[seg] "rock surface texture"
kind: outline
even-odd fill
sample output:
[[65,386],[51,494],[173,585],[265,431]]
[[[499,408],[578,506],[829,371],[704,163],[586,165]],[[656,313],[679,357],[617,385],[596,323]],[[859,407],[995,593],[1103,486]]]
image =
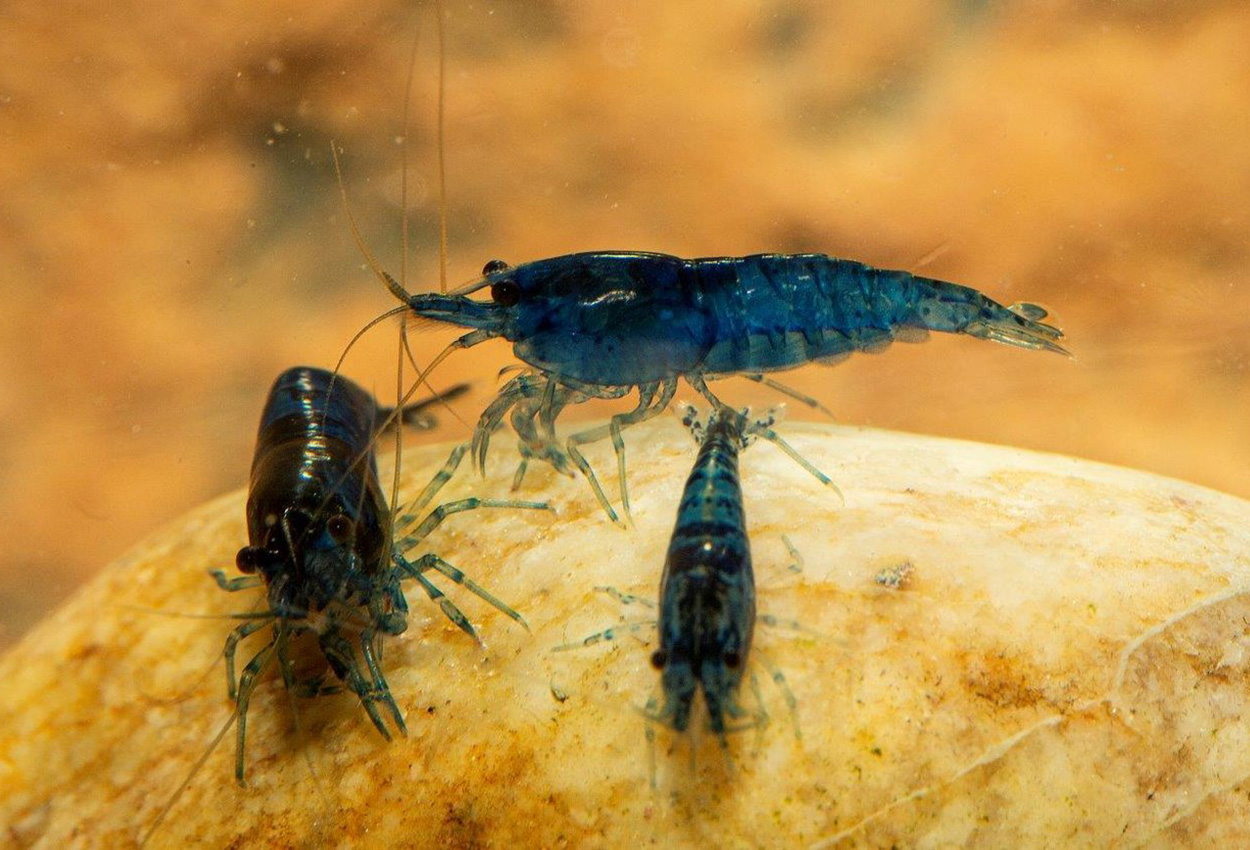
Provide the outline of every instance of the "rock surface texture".
[[[767,712],[770,723],[730,735],[726,752],[701,726],[685,737],[658,728],[652,750],[640,711],[659,683],[648,663],[655,630],[645,626],[583,649],[552,651],[615,624],[645,621],[654,613],[595,589],[599,585],[654,599],[678,497],[695,448],[672,417],[627,432],[635,527],[614,528],[598,510],[585,484],[533,468],[519,496],[550,499],[557,512],[479,511],[452,516],[417,551],[437,551],[525,615],[529,633],[445,580],[442,584],[476,623],[486,646],[476,647],[416,591],[407,633],[385,643],[384,667],[411,734],[385,744],[350,694],[291,700],[276,675],[259,685],[249,717],[248,788],[233,783],[233,733],[212,752],[149,841],[149,846],[678,847],[1153,847],[1245,844],[1250,833],[1250,503],[1182,482],[1053,455],[871,430],[783,423],[782,435],[840,484],[844,504],[766,442],[749,447],[741,462],[762,613],[792,625],[758,627],[744,705]],[[225,594],[204,573],[228,566],[245,538],[241,492],[203,506],[137,546],[26,636],[0,664],[0,843],[18,847],[123,847],[136,845],[230,715],[219,655],[231,622],[215,616],[262,606],[260,592]],[[465,471],[445,495],[507,495],[515,455],[501,434],[485,481]],[[413,494],[441,462],[446,446],[407,451],[404,492]],[[594,446],[588,454],[614,495],[610,449]],[[780,670],[797,702],[793,715],[771,671]],[[796,573],[783,534],[803,557]]]

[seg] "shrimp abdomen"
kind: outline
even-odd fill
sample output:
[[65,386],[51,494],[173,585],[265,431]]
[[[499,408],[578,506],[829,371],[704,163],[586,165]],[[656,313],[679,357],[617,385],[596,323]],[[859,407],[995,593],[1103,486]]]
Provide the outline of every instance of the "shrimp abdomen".
[[812,361],[828,360],[857,351],[876,352],[896,341],[919,341],[931,330],[966,334],[1023,347],[1065,351],[1053,342],[1063,336],[1057,328],[1039,322],[1046,312],[1030,304],[1011,310],[968,287],[819,254],[764,254],[735,258],[709,258],[689,261],[717,324],[716,342],[705,357],[702,368],[709,374],[786,369]]

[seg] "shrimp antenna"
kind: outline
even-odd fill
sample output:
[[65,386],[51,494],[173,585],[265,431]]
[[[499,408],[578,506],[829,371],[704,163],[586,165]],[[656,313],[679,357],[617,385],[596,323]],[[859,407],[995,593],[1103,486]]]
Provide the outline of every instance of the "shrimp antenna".
[[[239,704],[236,698],[235,706],[230,715],[214,737],[204,752],[193,764],[186,777],[164,805],[146,832],[139,840],[138,847],[143,848],[151,838],[172,809],[184,794],[191,783],[231,729],[240,718]],[[265,655],[256,672],[256,678],[261,677],[275,657],[276,640],[260,651]]]
[[[401,231],[400,280],[406,283],[410,249],[410,226],[408,196],[408,145],[410,130],[410,110],[415,67],[421,32],[421,24],[418,18],[409,53],[407,74],[403,104],[400,140],[401,158]],[[404,354],[408,349],[406,325],[401,321],[398,334],[396,385],[396,405],[395,414],[402,418],[402,398],[404,391],[403,373],[404,367]],[[390,499],[392,510],[398,506],[402,463],[403,434],[401,428],[395,427],[394,461]],[[394,528],[392,523],[390,545],[394,546]]]
[[410,131],[410,108],[417,52],[421,33],[419,18],[410,50],[408,65],[408,72],[403,103],[402,120],[400,140],[401,156],[401,241],[400,280],[406,283],[410,244],[410,225],[408,203],[408,142]]
[[[401,334],[401,346],[399,350],[399,368],[397,372],[397,394],[401,393],[395,406],[376,428],[376,432],[365,447],[350,461],[348,469],[335,481],[318,509],[328,504],[332,496],[351,473],[367,460],[379,435],[389,428],[403,423],[407,404],[423,384],[435,396],[426,403],[439,403],[449,410],[457,420],[467,428],[471,426],[448,405],[448,399],[460,395],[465,385],[456,385],[447,393],[437,393],[425,378],[436,364],[443,359],[464,340],[458,340],[449,345],[424,372],[412,358],[405,335]],[[418,372],[418,378],[403,392],[402,364],[405,351]],[[392,499],[398,499],[398,469],[400,462],[399,454],[402,447],[402,435],[396,434],[396,471],[393,481]],[[406,308],[398,307],[374,319],[354,337],[348,348],[367,330],[397,311],[401,312]],[[327,394],[331,392],[346,351],[332,375]],[[328,410],[322,420],[323,426],[328,416]]]
[[394,316],[401,315],[408,309],[402,305],[388,310],[371,320],[362,328],[355,333],[336,362],[334,374],[336,378],[349,352],[365,333],[384,321]]
[[[406,304],[412,297],[405,287],[409,256],[410,228],[408,204],[408,144],[411,100],[417,52],[420,40],[420,23],[410,49],[401,133],[401,253],[399,282],[384,269],[366,244],[349,202],[337,144],[331,139],[331,151],[343,208],[354,242],[370,269],[395,297]],[[438,20],[439,45],[438,160],[440,176],[440,287],[443,294],[447,292],[446,259],[447,231],[444,142],[445,44],[442,0],[436,0],[435,7]],[[397,394],[403,389],[402,365],[405,353],[418,374],[417,380],[399,399],[395,409],[383,424],[383,429],[402,417],[404,406],[422,383],[462,427],[471,427],[428,382],[427,377],[435,364],[424,370],[416,363],[407,339],[406,326],[401,325],[397,378]],[[384,313],[372,320],[353,336],[336,364],[328,392],[332,392],[334,383],[347,355],[355,344],[365,333],[390,316],[403,314],[407,308],[401,305]],[[393,505],[398,495],[399,463],[402,435],[396,435],[396,471],[393,481]],[[446,350],[438,359],[446,356]]]
[[444,9],[443,0],[436,0],[435,5],[437,19],[439,64],[437,106],[437,157],[439,177],[440,268],[440,293],[447,294],[447,211],[446,188],[445,124],[446,62]]
[[[378,434],[402,421],[404,409],[422,385],[433,392],[427,379],[430,372],[457,348],[465,347],[462,338],[446,346],[425,370],[418,369],[418,375],[398,399],[395,407],[377,428]],[[349,468],[353,469],[368,457],[370,449],[368,447],[351,460]],[[344,474],[334,485],[336,489],[348,473]],[[402,376],[396,390],[402,390]],[[440,395],[436,400],[445,404],[445,400]]]
[[211,620],[252,620],[275,619],[279,616],[268,609],[250,612],[239,612],[220,614],[209,614],[175,611],[168,611],[139,605],[122,604],[117,608],[138,613],[182,619]]
[[[401,236],[400,281],[406,283],[408,278],[407,272],[410,252],[410,224],[408,194],[409,165],[408,158],[408,144],[410,133],[410,112],[416,60],[421,31],[421,24],[418,18],[409,54],[408,67],[403,104],[400,141],[401,153]],[[403,395],[404,385],[403,381],[404,353],[411,362],[413,357],[408,344],[406,325],[401,322],[398,333],[399,345],[397,354],[396,393],[397,400]],[[402,438],[401,429],[396,428],[395,439],[394,467],[390,505],[398,506],[400,478],[401,474]],[[402,411],[402,405],[397,404],[396,412]],[[401,283],[400,289],[406,291]]]
[[[401,306],[389,310],[371,320],[362,328],[355,333],[336,361],[327,390],[327,397],[332,395],[340,373],[346,358],[354,346],[367,332],[380,323],[393,316],[402,314],[406,308]],[[328,420],[329,410],[327,409],[323,415],[321,425],[324,431]]]
[[[389,317],[405,313],[411,296],[404,287],[382,268],[364,240],[351,207],[342,173],[341,164],[337,144],[331,140],[331,151],[344,212],[355,244],[371,270],[380,281],[404,304],[387,311],[372,320],[353,336],[336,364],[332,381],[328,391],[332,392],[334,382],[350,349],[369,330]],[[422,381],[434,397],[442,397],[424,378],[429,372],[417,369]],[[443,404],[456,420],[466,427],[471,427],[444,400]],[[391,424],[389,418],[386,424]]]
[[343,207],[355,245],[365,259],[370,269],[381,282],[400,300],[407,302],[411,297],[400,283],[384,271],[364,241],[354,214],[352,213],[342,172],[338,148],[337,144],[331,139],[330,145]]
[[471,339],[468,343],[465,339],[474,338],[481,332],[473,332],[450,343],[443,349],[425,369],[418,369],[417,376],[397,402],[396,408],[385,421],[383,427],[389,427],[402,413],[403,408],[422,385],[430,388],[427,378],[432,371],[455,350],[467,347],[482,339]]
[[180,799],[196,776],[238,719],[239,712],[237,703],[230,716],[222,726],[205,751],[195,762],[185,779],[165,804],[146,832],[139,840],[138,847],[143,848],[154,834],[174,806]]
[[[399,506],[399,497],[401,470],[403,437],[402,428],[396,427],[395,432],[394,468],[393,473],[390,504],[393,510]],[[404,392],[404,355],[407,348],[407,341],[404,326],[401,324],[397,349],[396,394],[397,401],[401,398]],[[402,404],[397,404],[395,412],[399,414],[402,422]],[[394,542],[394,527],[392,523],[392,547]]]
[[[444,392],[438,392],[434,398],[429,401],[439,403],[460,424],[465,428],[470,430],[474,427],[458,413],[455,409],[450,406],[449,401],[461,395],[468,390],[469,384],[461,383]],[[405,325],[401,333],[401,344],[407,359],[417,373],[421,373],[422,368],[417,362],[409,344],[409,339],[406,332],[407,326]],[[427,387],[431,386],[427,382]]]

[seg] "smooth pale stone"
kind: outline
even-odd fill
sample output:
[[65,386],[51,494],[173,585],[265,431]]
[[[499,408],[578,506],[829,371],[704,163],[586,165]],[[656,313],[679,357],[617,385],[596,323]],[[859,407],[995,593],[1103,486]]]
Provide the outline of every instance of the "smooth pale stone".
[[[418,551],[436,550],[526,615],[529,633],[447,581],[440,582],[478,625],[488,647],[477,648],[414,589],[408,633],[386,642],[384,666],[411,733],[387,745],[350,694],[293,700],[273,675],[257,689],[249,718],[246,789],[233,783],[233,729],[203,764],[149,846],[203,846],[634,847],[866,847],[1245,846],[1250,838],[1250,599],[1250,503],[1158,476],[1060,457],[914,435],[792,423],[781,434],[842,487],[844,503],[767,442],[749,447],[741,462],[762,612],[802,626],[758,627],[752,665],[759,687],[743,686],[742,703],[767,710],[770,724],[730,735],[726,756],[713,735],[656,731],[654,788],[642,708],[659,682],[648,661],[654,630],[645,625],[608,643],[552,652],[619,622],[646,622],[654,613],[641,604],[623,605],[596,585],[654,599],[678,497],[696,449],[676,421],[668,417],[627,431],[635,527],[625,531],[607,522],[584,484],[536,464],[519,495],[551,498],[559,513],[487,509],[451,517]],[[228,566],[244,538],[242,492],[219,499],[149,538],[89,584],[0,661],[0,840],[19,847],[123,847],[136,843],[231,715],[218,658],[230,621],[168,617],[256,610],[260,592],[223,593],[204,571]],[[466,471],[443,495],[506,496],[516,457],[501,433],[486,481]],[[405,453],[405,492],[411,493],[433,473],[447,447]],[[615,499],[614,462],[606,442],[588,453]],[[797,701],[797,727],[769,667],[782,672]],[[802,552],[802,573],[792,573],[782,533]],[[239,654],[248,658],[262,642],[258,635]]]

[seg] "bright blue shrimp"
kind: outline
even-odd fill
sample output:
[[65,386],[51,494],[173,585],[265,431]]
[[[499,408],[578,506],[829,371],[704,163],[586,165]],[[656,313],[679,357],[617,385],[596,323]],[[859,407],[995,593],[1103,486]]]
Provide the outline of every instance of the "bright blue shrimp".
[[[412,294],[383,272],[387,286],[417,317],[472,329],[439,354],[430,368],[454,351],[500,336],[512,343],[515,355],[531,367],[534,376],[552,388],[512,394],[519,418],[547,441],[535,455],[566,471],[570,462],[584,473],[608,516],[618,519],[578,446],[610,435],[624,469],[622,428],[655,416],[668,404],[681,377],[719,408],[722,404],[705,383],[708,378],[743,376],[781,388],[764,375],[812,362],[833,363],[856,351],[877,352],[895,341],[920,341],[931,331],[959,333],[1010,345],[1068,354],[1058,343],[1063,331],[1044,322],[1045,309],[1025,302],[1007,307],[968,287],[818,254],[767,254],[733,258],[684,259],[662,254],[634,252],[587,252],[554,257],[512,267],[498,260],[486,264],[482,278],[451,294]],[[608,426],[570,435],[561,449],[547,428],[559,407],[590,398],[618,398],[637,388],[640,395],[635,409],[613,416]],[[474,437],[480,443],[490,432],[484,416]],[[624,474],[619,478],[623,505],[629,513]],[[467,297],[489,288],[489,302]]]

